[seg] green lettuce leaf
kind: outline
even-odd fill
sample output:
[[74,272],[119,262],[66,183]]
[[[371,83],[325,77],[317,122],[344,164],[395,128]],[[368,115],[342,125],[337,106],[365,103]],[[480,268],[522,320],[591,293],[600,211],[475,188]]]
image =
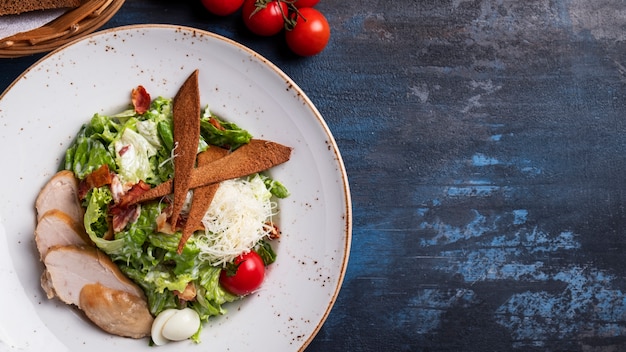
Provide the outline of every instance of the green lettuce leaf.
[[87,206],[84,217],[84,225],[87,233],[96,246],[108,254],[114,254],[124,248],[124,240],[107,240],[102,238],[109,230],[107,218],[108,216],[108,206],[112,199],[112,195],[108,187],[99,187],[91,190],[87,196]]
[[[242,145],[249,143],[253,136],[247,131],[240,128],[234,123],[223,121],[211,113],[207,106],[201,119],[201,136],[205,139],[208,144],[219,146],[225,148],[236,149]],[[218,128],[210,122],[213,118],[222,128]]]
[[65,169],[73,171],[78,178],[82,179],[103,165],[108,165],[110,170],[115,170],[116,166],[115,162],[105,145],[100,139],[87,137],[86,133],[88,129],[85,125],[79,133],[74,144],[66,150],[65,161]]
[[154,183],[156,178],[151,160],[151,158],[157,154],[157,148],[148,141],[145,137],[129,128],[126,128],[121,135],[120,139],[114,142],[115,154],[118,173],[122,184],[128,183],[135,184],[141,180],[145,180],[149,183]]

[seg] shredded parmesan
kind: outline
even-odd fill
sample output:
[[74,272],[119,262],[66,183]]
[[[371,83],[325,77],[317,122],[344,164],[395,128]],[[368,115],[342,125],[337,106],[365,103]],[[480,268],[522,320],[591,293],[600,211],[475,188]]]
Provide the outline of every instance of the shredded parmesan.
[[224,265],[242,254],[250,251],[264,236],[268,235],[272,228],[269,224],[277,204],[271,201],[271,194],[267,189],[260,177],[257,176],[249,180],[239,179],[222,181],[202,221],[206,231],[198,235],[195,242],[200,250],[200,258],[208,261],[214,265]]

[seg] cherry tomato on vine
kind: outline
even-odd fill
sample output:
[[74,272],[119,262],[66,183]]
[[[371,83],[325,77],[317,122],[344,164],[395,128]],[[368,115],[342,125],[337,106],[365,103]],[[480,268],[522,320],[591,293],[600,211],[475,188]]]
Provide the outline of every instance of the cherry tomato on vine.
[[247,28],[254,33],[261,36],[270,36],[278,34],[284,27],[284,20],[288,13],[288,6],[284,1],[268,0],[245,0],[242,9],[242,14],[243,20]]
[[326,46],[330,38],[330,26],[324,15],[316,9],[310,8],[301,8],[294,28],[286,32],[286,41],[289,48],[295,53],[301,56],[311,56],[320,53]]
[[313,7],[318,3],[319,3],[320,0],[297,0],[293,3],[296,8],[300,8]]
[[231,14],[237,11],[243,4],[244,0],[201,0],[205,8],[210,12],[216,15],[221,16],[226,16]]
[[265,273],[265,265],[260,255],[253,250],[236,258],[232,265],[221,271],[220,276],[220,283],[228,292],[241,296],[249,294],[258,288],[259,288],[264,279]]

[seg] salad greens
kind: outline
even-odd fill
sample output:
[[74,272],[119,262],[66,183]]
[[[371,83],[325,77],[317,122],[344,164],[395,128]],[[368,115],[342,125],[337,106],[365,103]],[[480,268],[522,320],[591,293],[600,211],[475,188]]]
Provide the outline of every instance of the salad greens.
[[[155,220],[167,206],[164,202],[154,201],[142,203],[137,220],[130,223],[110,238],[104,238],[112,234],[109,212],[114,196],[110,186],[94,187],[86,194],[83,203],[86,208],[84,219],[86,231],[98,248],[107,253],[125,274],[143,288],[147,298],[150,311],[154,316],[166,309],[187,306],[198,312],[202,322],[212,316],[224,313],[223,304],[240,298],[223,289],[219,283],[220,267],[213,266],[199,258],[199,250],[192,235],[180,255],[176,253],[181,233],[165,234],[156,231]],[[172,100],[159,97],[151,102],[150,109],[141,115],[131,108],[113,116],[96,114],[80,130],[74,142],[66,151],[64,168],[73,171],[81,181],[105,164],[119,179],[122,184],[135,184],[142,181],[153,187],[173,177],[173,158],[175,151],[172,129]],[[213,146],[234,149],[249,142],[252,137],[248,132],[231,123],[221,120],[210,112],[207,106],[201,117],[201,134],[198,143],[198,153]],[[285,198],[289,193],[281,183],[261,175],[266,186],[274,196]],[[193,283],[197,295],[193,301],[180,300],[176,294],[185,291],[189,283]],[[258,247],[270,263],[275,257],[270,245],[263,240]],[[197,340],[199,332],[192,338]]]

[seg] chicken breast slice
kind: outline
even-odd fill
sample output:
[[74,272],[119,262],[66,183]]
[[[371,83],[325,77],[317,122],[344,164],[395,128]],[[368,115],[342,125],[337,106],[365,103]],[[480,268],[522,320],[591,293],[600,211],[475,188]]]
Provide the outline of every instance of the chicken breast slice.
[[99,283],[85,285],[80,292],[79,299],[80,307],[89,319],[102,329],[108,333],[120,336],[135,338],[141,338],[150,335],[152,324],[154,319],[150,313],[145,299],[134,295],[128,292],[109,288]]
[[72,172],[67,170],[63,170],[54,175],[42,189],[38,195],[35,203],[35,207],[37,212],[37,221],[48,211],[52,209],[58,209],[69,215],[73,219],[77,222],[82,222],[84,212],[78,197],[78,181]]
[[44,213],[37,224],[35,231],[35,242],[42,261],[49,249],[56,246],[73,245],[91,245],[93,244],[86,232],[85,232],[83,224],[78,222],[66,213],[58,209],[51,209]]
[[49,298],[56,296],[63,302],[80,307],[80,293],[85,285],[99,283],[108,288],[127,292],[145,300],[145,296],[142,290],[122,273],[106,254],[94,247],[86,246],[69,245],[50,248],[44,259],[46,269],[42,278],[42,287],[47,293]]

